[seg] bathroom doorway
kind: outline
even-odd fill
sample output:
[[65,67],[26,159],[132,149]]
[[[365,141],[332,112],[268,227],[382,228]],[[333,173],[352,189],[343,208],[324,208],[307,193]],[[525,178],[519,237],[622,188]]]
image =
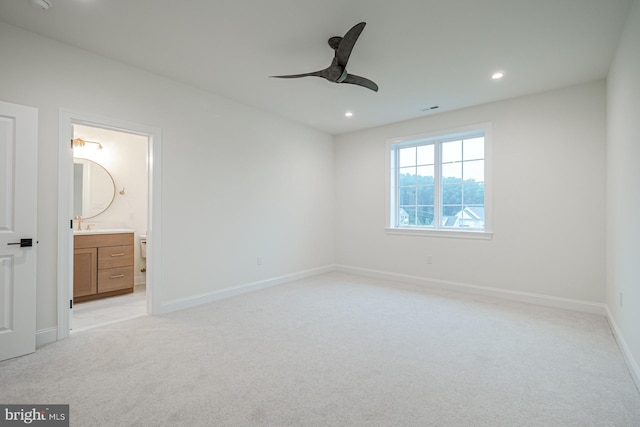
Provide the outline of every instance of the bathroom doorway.
[[148,136],[81,124],[73,124],[73,182],[74,254],[73,316],[70,325],[71,333],[146,315],[146,243],[148,200]]
[[[58,339],[64,339],[71,333],[110,323],[159,312],[160,267],[161,251],[160,240],[161,208],[161,129],[96,115],[61,109],[60,120],[59,187],[58,278]],[[74,275],[94,275],[93,284],[95,290],[83,289],[79,293],[74,290]],[[93,193],[95,187],[112,188],[107,195]],[[88,175],[97,179],[98,175],[103,175],[101,183],[83,180]],[[78,235],[84,239],[78,247],[74,244]],[[98,267],[98,251],[101,251],[103,259]],[[84,270],[76,270],[76,264],[84,266]]]

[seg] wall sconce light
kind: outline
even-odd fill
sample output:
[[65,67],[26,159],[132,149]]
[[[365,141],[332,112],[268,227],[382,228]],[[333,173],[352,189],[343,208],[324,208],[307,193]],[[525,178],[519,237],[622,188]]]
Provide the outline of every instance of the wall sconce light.
[[99,142],[91,141],[87,141],[81,138],[73,138],[72,141],[73,147],[84,147],[86,143],[97,144],[97,148],[101,150],[104,147]]

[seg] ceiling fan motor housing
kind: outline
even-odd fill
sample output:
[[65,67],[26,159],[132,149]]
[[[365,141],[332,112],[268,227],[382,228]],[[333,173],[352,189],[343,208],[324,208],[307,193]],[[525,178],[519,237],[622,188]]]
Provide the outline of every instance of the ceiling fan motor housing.
[[45,10],[48,10],[51,6],[52,4],[50,0],[31,0],[32,5],[37,8]]

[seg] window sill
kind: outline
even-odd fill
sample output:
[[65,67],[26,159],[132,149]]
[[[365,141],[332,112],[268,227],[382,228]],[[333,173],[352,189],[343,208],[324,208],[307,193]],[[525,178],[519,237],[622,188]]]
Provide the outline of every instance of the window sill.
[[486,240],[492,240],[493,232],[481,231],[446,230],[440,229],[412,228],[405,227],[391,228],[390,227],[385,229],[386,233],[392,235],[422,236],[429,237],[452,238]]

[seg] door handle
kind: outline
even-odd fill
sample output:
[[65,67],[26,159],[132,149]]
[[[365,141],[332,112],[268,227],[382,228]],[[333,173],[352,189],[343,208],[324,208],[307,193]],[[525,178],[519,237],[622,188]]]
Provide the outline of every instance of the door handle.
[[24,239],[20,239],[20,242],[10,243],[7,244],[9,245],[20,245],[20,247],[32,247],[33,245],[32,240],[31,238],[28,238]]

